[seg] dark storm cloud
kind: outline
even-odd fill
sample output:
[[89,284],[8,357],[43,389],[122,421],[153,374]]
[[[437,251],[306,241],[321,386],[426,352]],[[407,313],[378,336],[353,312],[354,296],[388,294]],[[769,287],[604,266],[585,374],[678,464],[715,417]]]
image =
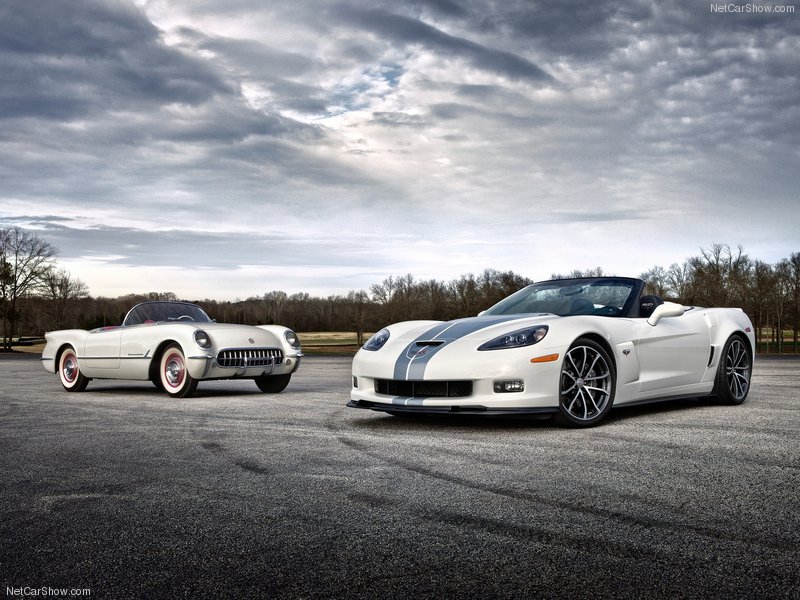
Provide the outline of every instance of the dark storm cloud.
[[[34,217],[27,223],[36,225],[36,232],[59,249],[59,256],[64,259],[102,259],[105,263],[118,266],[157,267],[184,267],[196,269],[221,269],[243,266],[273,266],[300,267],[305,265],[332,266],[347,263],[357,251],[357,247],[341,244],[335,239],[318,238],[312,247],[306,241],[288,233],[255,234],[189,230],[179,228],[157,231],[131,227],[93,226],[87,229],[76,228],[74,219],[55,217]],[[360,255],[359,260],[368,264],[371,259]],[[231,243],[232,236],[236,238],[236,244]]]
[[180,32],[194,48],[213,52],[216,58],[215,62],[226,67],[232,75],[240,80],[258,81],[274,95],[273,103],[278,107],[296,110],[301,113],[320,114],[326,112],[326,100],[323,96],[323,92],[319,87],[300,82],[298,78],[313,76],[321,72],[324,66],[320,61],[295,52],[286,52],[253,40],[241,40],[216,36],[207,36],[197,31],[181,27]]
[[337,6],[335,10],[331,10],[329,14],[338,21],[349,26],[365,30],[395,43],[404,44],[420,44],[455,58],[463,58],[471,62],[476,66],[514,79],[518,78],[531,80],[552,82],[553,78],[544,70],[526,58],[513,53],[484,46],[473,41],[448,34],[420,20],[379,9],[363,9],[350,6]]
[[[532,44],[542,51],[550,54],[595,59],[626,43],[625,28],[651,16],[652,10],[649,2],[627,2],[623,0],[564,0],[554,1],[544,0],[512,1],[496,3],[490,8],[480,2],[472,2],[470,13],[478,29],[494,35],[509,36],[514,40]],[[623,30],[618,29],[619,24],[624,24]]]
[[230,93],[230,87],[201,61],[166,48],[160,40],[158,31],[141,12],[124,3],[85,1],[72,3],[51,0],[42,2],[12,1],[0,5],[0,66],[4,81],[0,95],[0,118],[7,119],[23,116],[67,121],[112,111],[133,110],[165,103],[199,104],[217,93]]
[[[420,276],[450,277],[451,258],[465,267],[530,265],[538,248],[562,247],[566,229],[572,241],[547,272],[605,265],[595,250],[627,243],[631,255],[667,253],[666,263],[680,260],[719,232],[733,231],[784,246],[796,239],[797,149],[800,144],[800,14],[717,14],[707,2],[667,3],[650,0],[373,0],[367,1],[141,0],[89,0],[78,2],[13,0],[0,4],[0,224],[34,228],[76,263],[146,266],[147,272],[179,266],[191,277],[192,266],[238,270],[252,252],[258,266],[281,265],[299,273],[310,264],[365,271],[371,279],[347,284],[365,286],[389,272],[409,272],[415,264],[430,270]],[[757,230],[767,211],[782,215],[766,235]],[[640,254],[636,236],[648,242]]]
[[467,14],[463,7],[457,2],[446,0],[414,0],[411,4],[418,7],[431,10],[435,14],[450,17],[463,17]]

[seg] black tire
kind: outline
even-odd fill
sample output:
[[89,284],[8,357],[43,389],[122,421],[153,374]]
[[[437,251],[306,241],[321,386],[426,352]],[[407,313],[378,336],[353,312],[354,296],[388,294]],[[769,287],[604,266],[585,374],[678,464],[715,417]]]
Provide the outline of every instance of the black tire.
[[162,355],[159,364],[159,377],[161,385],[166,393],[173,398],[182,398],[189,397],[195,392],[198,382],[196,379],[192,378],[188,371],[185,356],[181,348],[178,344],[174,343],[167,346]]
[[282,375],[264,375],[255,378],[255,383],[263,393],[279,393],[287,387],[291,378],[291,374],[286,374]]
[[745,401],[749,392],[753,361],[751,348],[748,341],[739,335],[733,335],[727,340],[722,352],[716,377],[714,394],[718,403],[729,405],[739,405]]
[[89,379],[83,375],[80,370],[78,357],[73,347],[67,346],[62,351],[59,357],[58,366],[58,372],[60,381],[64,389],[69,392],[81,392],[85,390],[88,384]]
[[559,384],[559,412],[555,418],[558,423],[571,427],[591,427],[601,422],[612,408],[616,387],[616,374],[614,364],[606,350],[599,344],[588,338],[579,338],[568,350],[563,360]]

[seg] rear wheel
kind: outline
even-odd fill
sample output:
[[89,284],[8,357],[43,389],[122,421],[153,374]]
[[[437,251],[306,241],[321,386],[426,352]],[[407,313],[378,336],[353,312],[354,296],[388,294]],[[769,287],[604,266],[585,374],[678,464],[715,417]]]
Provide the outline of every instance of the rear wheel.
[[560,391],[559,412],[556,418],[560,423],[573,427],[587,427],[599,423],[609,412],[613,403],[616,377],[613,363],[605,349],[597,343],[589,339],[579,338],[565,355],[560,376]]
[[736,405],[743,403],[748,395],[752,371],[752,356],[749,344],[741,336],[733,335],[725,344],[719,365],[715,384],[716,398],[721,404]]
[[71,346],[64,349],[60,355],[58,367],[59,371],[59,378],[64,389],[70,392],[80,392],[85,390],[90,380],[81,373],[78,358],[74,350]]
[[165,349],[161,358],[159,371],[160,377],[160,382],[166,392],[172,397],[188,397],[192,395],[196,389],[198,383],[196,379],[192,378],[187,369],[185,356],[178,344],[172,344]]
[[291,378],[291,374],[285,374],[283,375],[263,375],[255,378],[256,384],[263,393],[278,393],[284,390],[287,386]]

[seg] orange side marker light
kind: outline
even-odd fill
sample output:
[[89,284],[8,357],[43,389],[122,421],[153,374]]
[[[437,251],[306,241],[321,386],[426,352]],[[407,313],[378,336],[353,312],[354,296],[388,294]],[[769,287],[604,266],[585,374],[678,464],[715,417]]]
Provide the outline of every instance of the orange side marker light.
[[533,363],[540,363],[553,362],[559,359],[559,354],[551,354],[538,357],[532,358],[530,362]]

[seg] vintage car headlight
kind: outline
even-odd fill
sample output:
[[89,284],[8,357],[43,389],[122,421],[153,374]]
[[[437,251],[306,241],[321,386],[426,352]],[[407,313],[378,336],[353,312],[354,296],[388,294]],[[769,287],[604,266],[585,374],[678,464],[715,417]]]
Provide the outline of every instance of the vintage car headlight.
[[372,351],[376,351],[383,347],[390,337],[390,333],[388,329],[384,328],[379,331],[372,336],[362,347],[365,350]]
[[549,329],[547,325],[540,325],[519,330],[503,335],[481,345],[477,350],[481,351],[526,347],[537,343],[545,337]]
[[284,336],[288,344],[294,348],[301,348],[301,343],[296,333],[291,330],[287,330],[284,332]]
[[207,349],[211,348],[212,344],[211,339],[205,331],[201,330],[194,331],[194,339],[196,343],[200,348]]

